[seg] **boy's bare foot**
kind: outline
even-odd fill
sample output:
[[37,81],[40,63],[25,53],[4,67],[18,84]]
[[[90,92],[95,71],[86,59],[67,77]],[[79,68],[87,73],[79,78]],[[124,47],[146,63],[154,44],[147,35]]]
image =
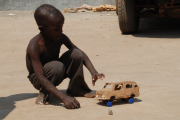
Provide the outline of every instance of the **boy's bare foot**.
[[35,102],[37,105],[49,105],[49,94],[45,94],[41,92],[40,92]]
[[94,98],[96,94],[96,91],[86,92],[83,91],[79,92],[75,94],[72,95],[78,95],[83,96],[89,98]]

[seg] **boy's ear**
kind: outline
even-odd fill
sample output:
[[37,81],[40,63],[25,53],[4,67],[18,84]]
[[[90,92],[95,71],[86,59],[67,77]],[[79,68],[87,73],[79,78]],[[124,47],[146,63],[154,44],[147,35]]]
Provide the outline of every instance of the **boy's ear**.
[[38,26],[39,30],[42,31],[44,30],[44,27],[42,26]]

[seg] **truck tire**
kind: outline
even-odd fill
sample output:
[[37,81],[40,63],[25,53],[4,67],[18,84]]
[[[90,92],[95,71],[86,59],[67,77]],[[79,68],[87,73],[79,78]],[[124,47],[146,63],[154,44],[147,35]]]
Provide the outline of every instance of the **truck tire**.
[[137,13],[136,15],[135,6],[135,0],[118,0],[118,14],[119,24],[120,30],[121,30],[123,34],[129,34],[136,33],[138,31],[139,23],[139,17]]
[[118,0],[116,0],[116,13],[118,16]]

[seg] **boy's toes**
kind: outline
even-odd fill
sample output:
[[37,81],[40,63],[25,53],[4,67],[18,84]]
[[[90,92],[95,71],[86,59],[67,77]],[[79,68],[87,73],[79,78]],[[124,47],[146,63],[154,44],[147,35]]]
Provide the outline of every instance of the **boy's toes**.
[[83,96],[89,98],[94,98],[96,94],[96,91],[90,91],[92,92],[86,91],[81,91],[79,92],[71,95],[76,96]]
[[37,105],[49,105],[49,95],[47,93],[46,97],[43,93],[40,92],[35,102]]
[[44,103],[43,102],[43,98],[38,97],[35,102],[37,105],[43,105]]
[[85,92],[84,97],[90,98],[94,98],[96,94],[96,91],[91,91],[93,92],[86,93]]
[[46,100],[45,105],[49,105],[49,101],[48,103]]

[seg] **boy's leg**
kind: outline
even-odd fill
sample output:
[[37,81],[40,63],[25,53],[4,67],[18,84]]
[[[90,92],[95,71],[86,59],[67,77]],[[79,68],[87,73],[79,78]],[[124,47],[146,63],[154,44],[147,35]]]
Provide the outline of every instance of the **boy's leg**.
[[[45,76],[53,85],[57,86],[63,81],[63,77],[65,72],[65,68],[63,64],[61,62],[57,61],[54,61],[50,62],[44,65],[43,68]],[[40,92],[37,98],[35,103],[38,104],[49,104],[48,99],[49,94],[46,89],[45,89],[40,85],[39,80],[38,80],[36,75],[34,74],[36,73],[34,73],[30,75],[29,78],[34,87]]]
[[84,79],[83,68],[83,55],[81,51],[77,49],[71,49],[69,50],[62,55],[59,60],[61,62],[64,64],[66,71],[66,76],[70,78],[70,82],[68,87],[67,94],[78,95],[82,95],[86,97],[94,97],[95,95],[95,93],[90,90],[86,83]]

